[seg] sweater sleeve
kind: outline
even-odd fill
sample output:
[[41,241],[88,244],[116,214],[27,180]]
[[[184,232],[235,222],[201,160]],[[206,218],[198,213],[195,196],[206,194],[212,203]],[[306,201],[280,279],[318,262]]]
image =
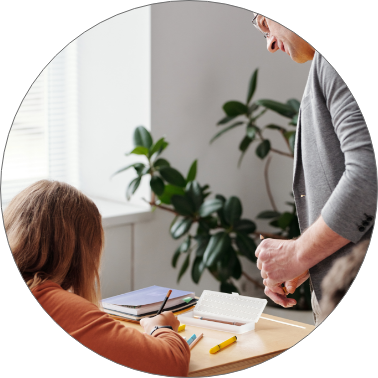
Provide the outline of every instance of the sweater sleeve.
[[125,326],[97,308],[95,305],[76,295],[63,290],[59,285],[52,283],[43,283],[32,292],[46,311],[61,327],[78,341],[98,354],[115,362],[131,368],[155,374],[174,376],[188,376],[190,353],[189,347],[185,340],[175,332],[169,329],[156,330],[151,336],[140,332],[134,328]]
[[368,223],[367,218],[375,216],[377,201],[377,172],[375,158],[372,144],[368,129],[361,112],[353,96],[345,83],[333,68],[319,53],[314,56],[319,85],[321,89],[337,136],[340,142],[340,147],[345,159],[345,169],[343,174],[332,194],[323,208],[321,214],[326,224],[335,232],[356,244],[372,225],[371,219]]

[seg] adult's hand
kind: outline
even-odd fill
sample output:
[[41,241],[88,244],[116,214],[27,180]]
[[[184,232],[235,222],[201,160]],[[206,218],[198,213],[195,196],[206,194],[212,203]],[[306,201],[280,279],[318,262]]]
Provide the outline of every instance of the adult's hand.
[[281,283],[292,280],[293,280],[309,269],[298,259],[298,255],[297,240],[264,239],[257,248],[255,254],[258,259],[257,262],[257,266],[261,271],[261,275],[264,279],[264,285],[277,294],[284,295],[283,289],[279,287]]
[[171,326],[176,333],[180,324],[180,322],[179,321],[171,311],[167,311],[162,313],[161,314],[151,318],[144,318],[140,321],[140,325],[144,328],[145,332],[148,334],[152,331],[155,326]]
[[[291,298],[287,298],[282,289],[280,285],[272,289],[267,286],[265,288],[265,294],[276,303],[284,307],[291,307],[297,303],[295,299]],[[292,280],[284,282],[286,288],[289,294],[293,294],[297,288],[309,278],[309,271],[306,271],[300,275]]]

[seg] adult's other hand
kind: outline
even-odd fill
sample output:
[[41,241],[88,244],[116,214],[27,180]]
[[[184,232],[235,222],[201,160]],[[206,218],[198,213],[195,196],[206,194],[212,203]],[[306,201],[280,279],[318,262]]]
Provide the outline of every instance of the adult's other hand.
[[255,254],[258,259],[257,262],[257,266],[261,271],[261,275],[264,279],[264,285],[269,287],[270,290],[279,294],[283,294],[283,290],[278,287],[281,283],[292,280],[293,280],[309,269],[298,259],[298,250],[296,240],[265,239],[260,244],[256,250]]

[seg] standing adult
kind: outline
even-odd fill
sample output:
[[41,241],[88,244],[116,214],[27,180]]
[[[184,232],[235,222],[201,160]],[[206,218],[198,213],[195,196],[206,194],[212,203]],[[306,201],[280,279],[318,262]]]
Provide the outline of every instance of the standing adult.
[[312,292],[312,306],[316,325],[329,314],[322,313],[321,303],[324,278],[335,262],[350,253],[358,243],[370,239],[375,217],[377,201],[377,171],[371,139],[365,122],[355,99],[342,79],[328,62],[309,44],[297,35],[276,22],[258,14],[254,14],[252,22],[263,34],[266,39],[268,51],[273,53],[280,50],[288,54],[293,61],[301,63],[313,60],[302,100],[298,119],[294,157],[294,171],[293,190],[301,232],[301,236],[294,240],[281,240],[269,239],[262,241],[256,251],[257,265],[264,280],[265,294],[283,307],[291,307],[297,303],[293,298],[287,298],[280,285],[284,283],[289,293],[293,293],[299,285],[309,279]]

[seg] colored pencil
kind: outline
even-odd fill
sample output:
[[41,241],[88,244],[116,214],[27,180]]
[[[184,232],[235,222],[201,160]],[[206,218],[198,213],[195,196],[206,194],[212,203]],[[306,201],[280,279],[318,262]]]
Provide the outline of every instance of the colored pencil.
[[162,311],[166,303],[172,292],[172,290],[169,290],[161,306],[156,315],[159,315]]
[[189,348],[190,347],[191,350],[199,341],[203,336],[203,333],[202,333],[190,344]]

